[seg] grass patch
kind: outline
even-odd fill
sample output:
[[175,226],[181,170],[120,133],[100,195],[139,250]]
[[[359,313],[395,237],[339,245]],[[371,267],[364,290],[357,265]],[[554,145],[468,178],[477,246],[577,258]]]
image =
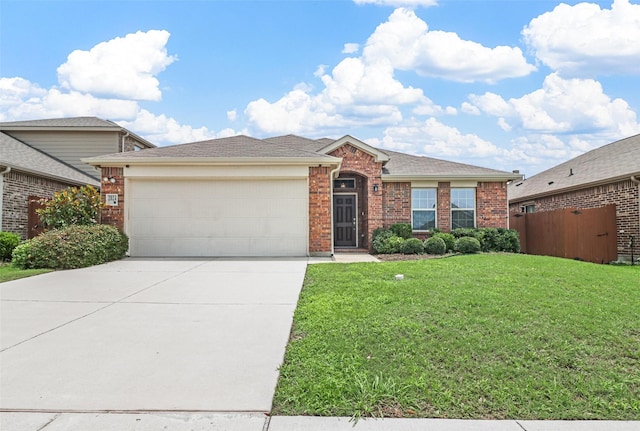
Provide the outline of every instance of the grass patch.
[[5,264],[7,265],[0,264],[0,283],[4,282],[18,279],[32,276],[52,271],[49,269],[37,269],[23,270],[13,266],[10,264]]
[[[285,415],[424,417],[502,419],[595,419],[640,420],[640,268],[598,265],[557,258],[522,255],[492,254],[419,261],[351,264],[309,265],[274,399],[273,414]],[[403,273],[404,281],[394,281],[394,275]]]

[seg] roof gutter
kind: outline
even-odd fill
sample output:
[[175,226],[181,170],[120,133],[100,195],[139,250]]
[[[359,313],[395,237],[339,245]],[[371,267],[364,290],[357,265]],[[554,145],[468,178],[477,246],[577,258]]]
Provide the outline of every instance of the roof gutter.
[[340,165],[341,159],[333,157],[300,157],[296,158],[276,157],[261,158],[253,157],[231,157],[227,158],[221,157],[204,158],[200,157],[181,157],[177,158],[165,157],[149,158],[135,157],[98,157],[84,159],[80,160],[93,166],[114,167],[124,167],[127,165],[150,166],[178,166],[235,165],[255,166],[266,165],[297,165],[310,166],[308,165],[334,167]]
[[503,174],[469,174],[447,175],[382,175],[382,182],[399,182],[422,181],[432,181],[436,180],[440,182],[463,180],[488,181],[505,181],[518,180],[522,179],[522,175],[518,174],[510,174],[507,173]]
[[130,134],[129,131],[127,131],[122,135],[121,142],[121,152],[124,153],[125,151],[125,142],[127,137],[131,135]]
[[334,245],[334,216],[333,218],[334,210],[334,192],[333,181],[335,176],[336,178],[338,173],[341,168],[341,161],[336,168],[330,172],[330,176],[329,177],[331,182],[330,187],[330,216],[331,224],[330,222],[331,228],[331,256],[334,256],[335,252]]

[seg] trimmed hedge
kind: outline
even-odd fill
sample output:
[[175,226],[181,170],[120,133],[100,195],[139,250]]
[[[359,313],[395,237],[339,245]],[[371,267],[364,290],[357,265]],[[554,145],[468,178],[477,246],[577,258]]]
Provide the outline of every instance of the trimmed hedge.
[[467,254],[477,253],[481,251],[481,247],[480,243],[476,238],[472,237],[461,237],[456,240],[454,250],[460,253]]
[[0,232],[0,261],[10,260],[12,255],[13,250],[19,245],[21,240],[19,235],[13,233],[7,232]]
[[390,230],[395,234],[393,235],[400,237],[404,239],[408,239],[412,238],[412,234],[413,234],[411,225],[406,223],[397,223],[390,226]]
[[481,247],[481,251],[486,252],[505,252],[520,253],[520,248],[519,235],[516,230],[500,228],[480,228],[476,229],[470,228],[455,229],[450,233],[457,239],[465,237],[469,237],[477,239]]
[[446,253],[447,249],[447,245],[442,237],[434,235],[426,240],[424,244],[426,253],[434,255],[441,255]]
[[422,254],[424,251],[424,247],[423,243],[420,239],[416,238],[408,238],[403,244],[401,250],[402,254]]
[[430,237],[431,238],[441,238],[444,242],[446,246],[446,251],[453,251],[455,245],[455,241],[456,239],[451,233],[437,232]]
[[128,239],[126,235],[114,227],[106,225],[98,225],[84,226],[77,225],[59,229],[51,230],[21,244],[14,249],[12,263],[22,269],[48,268],[55,269],[71,269],[91,266],[123,258],[128,248]]

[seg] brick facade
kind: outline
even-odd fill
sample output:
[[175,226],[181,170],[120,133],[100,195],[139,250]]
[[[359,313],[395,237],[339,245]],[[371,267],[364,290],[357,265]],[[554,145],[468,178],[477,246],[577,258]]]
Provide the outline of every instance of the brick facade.
[[477,207],[476,222],[478,227],[508,228],[508,210],[507,187],[506,182],[482,182],[477,184],[476,195],[476,203]]
[[[351,172],[360,175],[363,179],[363,186],[364,193],[359,193],[358,199],[366,203],[364,211],[360,211],[359,215],[361,218],[360,247],[371,248],[370,239],[375,229],[383,226],[383,185],[381,177],[382,171],[382,162],[376,162],[373,156],[352,145],[346,144],[328,154],[342,159],[341,174],[344,173],[347,177]],[[374,191],[374,185],[377,185],[377,191]]]
[[451,231],[451,191],[450,182],[438,182],[437,199],[437,216],[436,227],[445,232]]
[[51,198],[57,192],[74,185],[53,180],[13,170],[5,175],[3,180],[2,231],[12,232],[20,235],[22,239],[26,239],[28,234],[28,196],[36,196],[44,198]]
[[326,255],[330,254],[332,249],[331,196],[332,179],[330,177],[330,168],[326,167],[309,167],[309,253],[312,255]]
[[575,208],[582,209],[597,208],[616,203],[617,242],[618,256],[625,259],[632,253],[629,244],[629,236],[634,236],[636,243],[634,250],[636,254],[640,248],[640,214],[638,190],[638,185],[629,180],[625,180],[617,182],[583,189],[519,202],[511,203],[509,209],[512,214],[521,212],[522,203],[534,203],[536,213],[564,208]]
[[[125,190],[123,168],[109,167],[102,167],[101,193],[104,204],[105,200],[107,194],[118,194],[118,206],[104,206],[101,213],[101,220],[102,224],[106,224],[114,226],[121,230],[124,230],[124,218]],[[104,181],[104,178],[110,179],[113,178],[116,182]]]
[[386,228],[396,223],[407,223],[411,221],[411,183],[407,182],[393,182],[391,183],[384,183],[382,188],[383,192],[382,196],[383,202],[383,225]]

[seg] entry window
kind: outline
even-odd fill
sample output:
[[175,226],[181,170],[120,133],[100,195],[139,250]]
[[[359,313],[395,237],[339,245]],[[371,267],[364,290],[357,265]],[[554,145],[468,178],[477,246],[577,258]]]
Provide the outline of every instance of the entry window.
[[522,207],[522,212],[527,213],[534,213],[535,211],[535,204],[527,204],[523,206]]
[[475,228],[475,188],[451,188],[451,217],[452,229],[461,228]]
[[436,227],[436,189],[427,188],[423,189],[414,188],[412,191],[412,229],[415,231],[426,231]]
[[339,178],[335,180],[334,181],[334,188],[337,189],[355,189],[355,179],[351,178]]

